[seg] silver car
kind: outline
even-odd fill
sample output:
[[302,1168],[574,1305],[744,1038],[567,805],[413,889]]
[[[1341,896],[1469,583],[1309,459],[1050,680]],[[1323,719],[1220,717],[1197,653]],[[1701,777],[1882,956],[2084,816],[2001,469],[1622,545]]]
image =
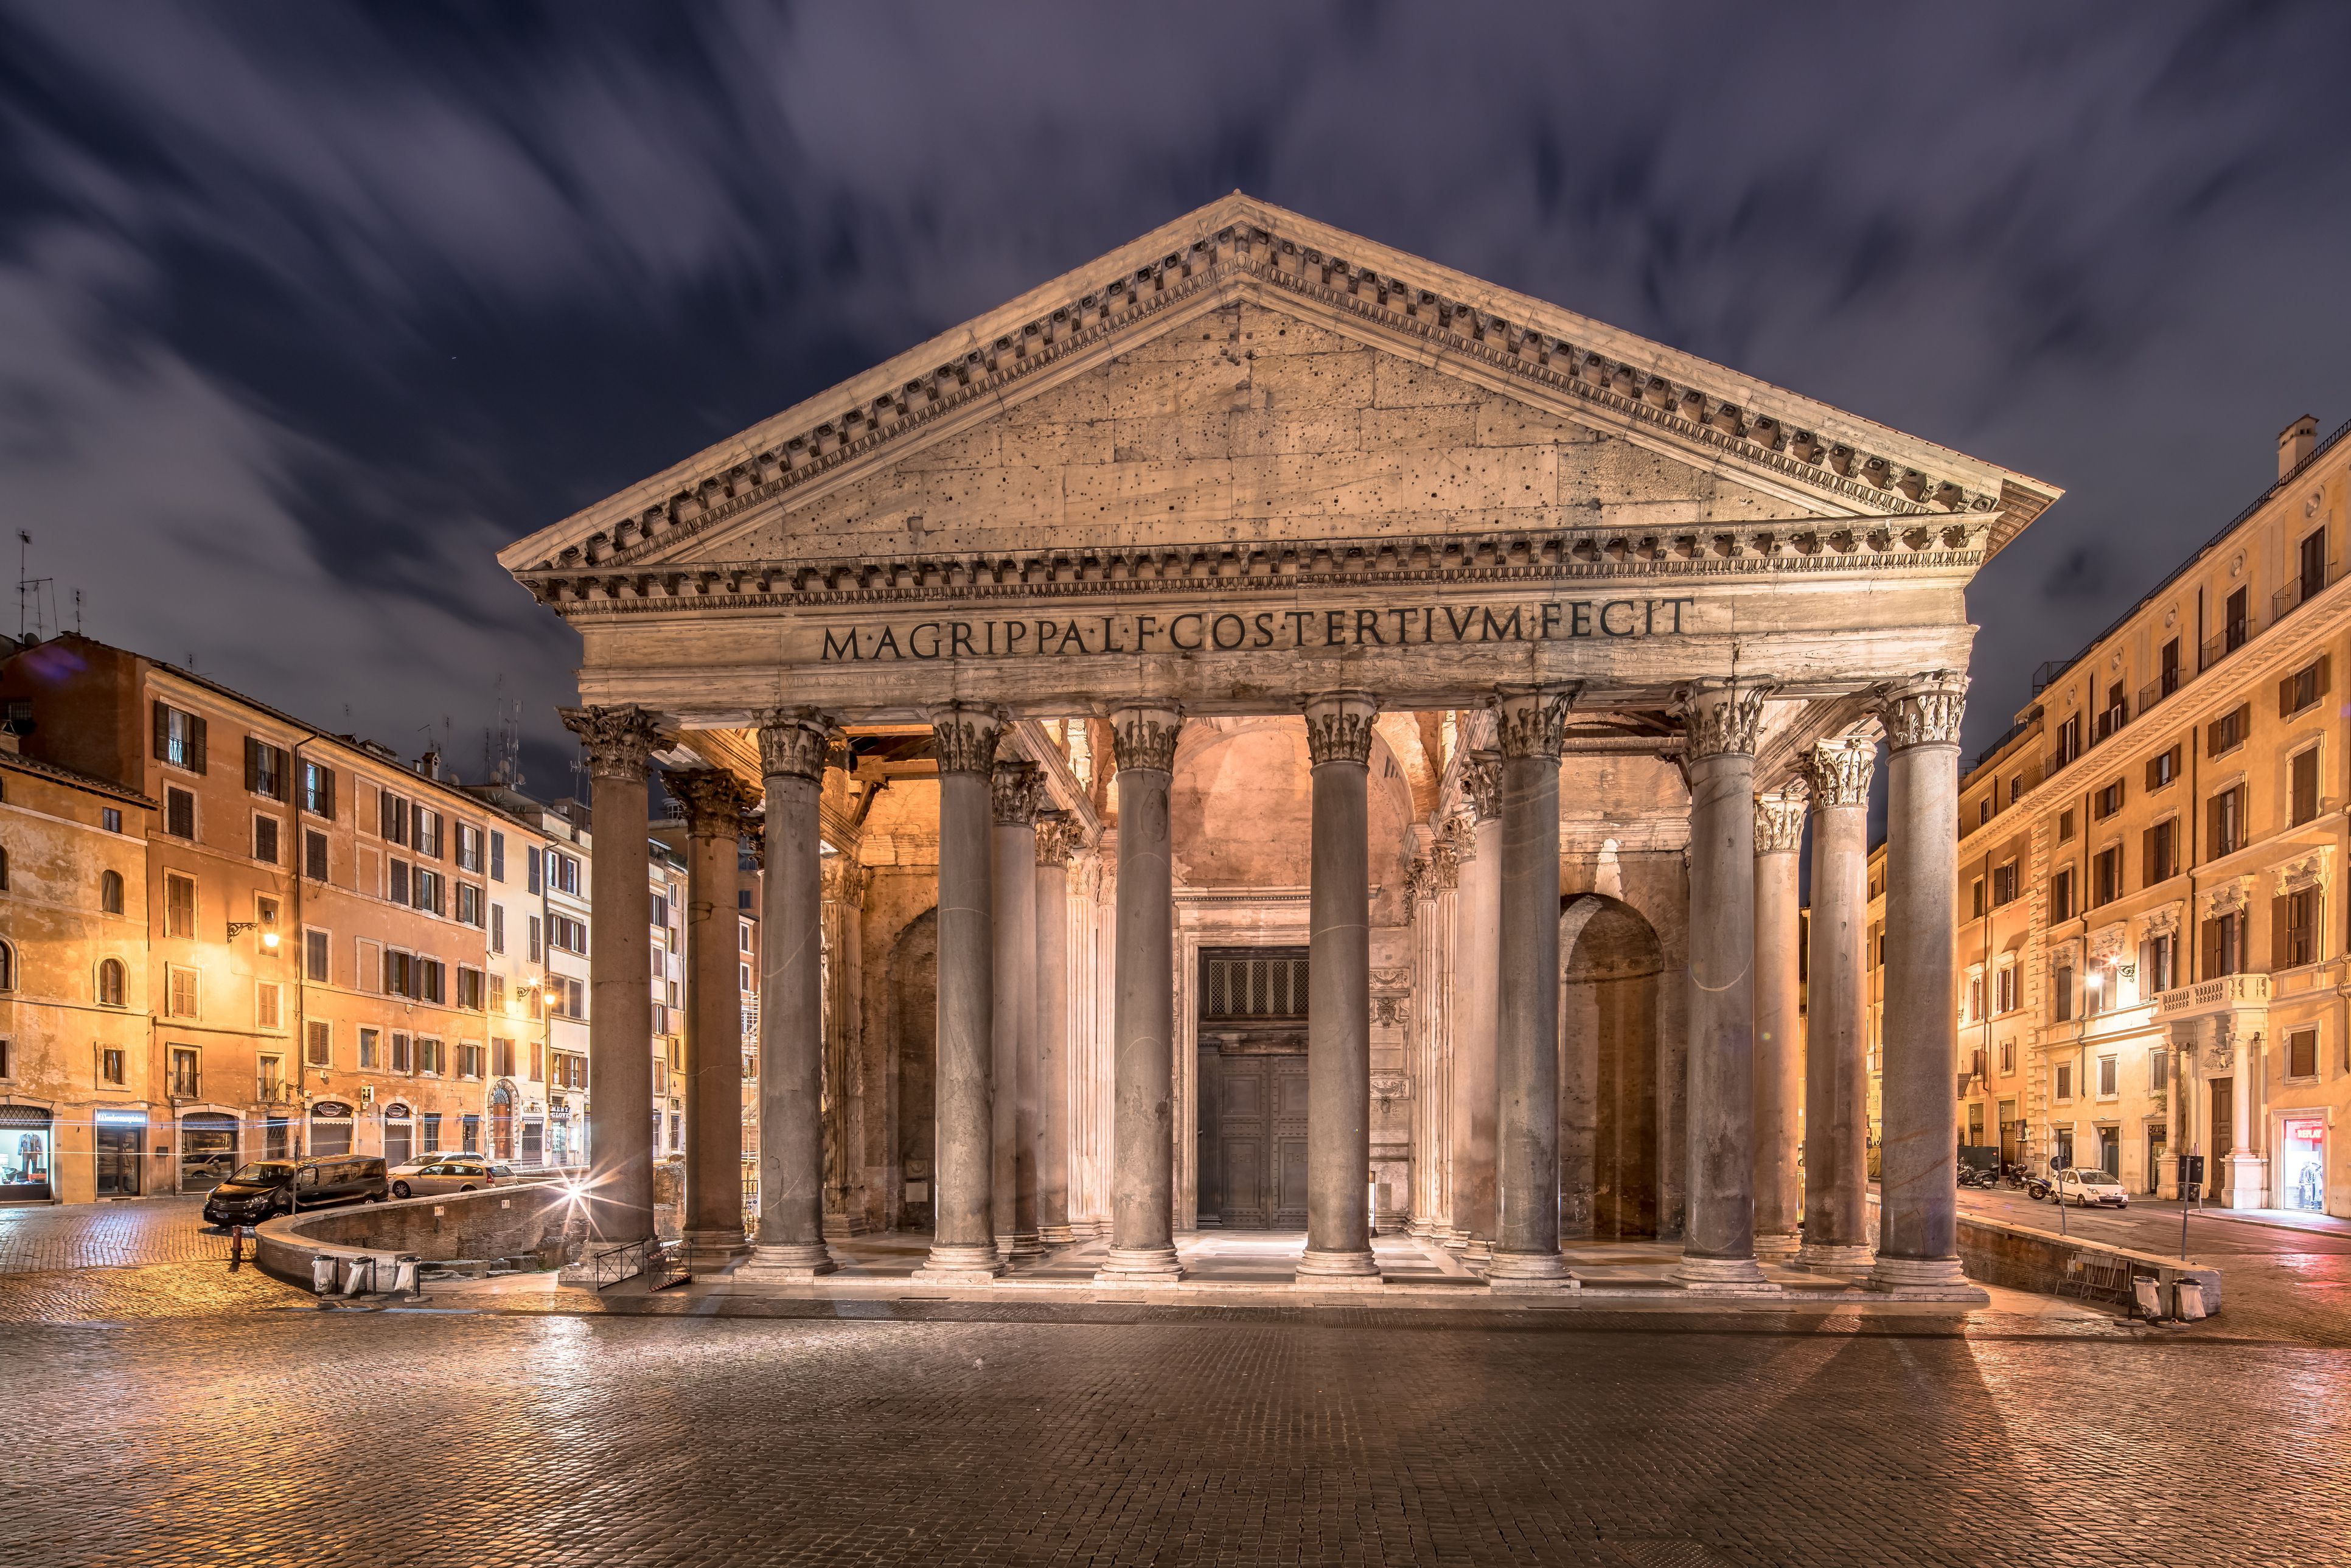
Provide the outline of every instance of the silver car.
[[2128,1194],[2115,1176],[2099,1168],[2068,1168],[2058,1173],[2052,1192],[2052,1200],[2062,1205],[2070,1202],[2078,1207],[2102,1206],[2121,1208],[2128,1206]]
[[508,1185],[516,1180],[512,1167],[477,1155],[444,1154],[423,1156],[400,1166],[389,1173],[391,1192],[394,1197],[430,1196]]

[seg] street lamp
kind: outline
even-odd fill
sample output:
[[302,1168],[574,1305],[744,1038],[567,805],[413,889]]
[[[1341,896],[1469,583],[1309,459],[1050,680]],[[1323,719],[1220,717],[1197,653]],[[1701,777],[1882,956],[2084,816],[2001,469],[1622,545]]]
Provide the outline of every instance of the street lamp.
[[273,927],[264,928],[263,923],[256,921],[230,921],[227,925],[227,937],[232,942],[245,932],[258,929],[263,931],[259,945],[264,951],[273,953],[278,948],[280,941],[279,933]]

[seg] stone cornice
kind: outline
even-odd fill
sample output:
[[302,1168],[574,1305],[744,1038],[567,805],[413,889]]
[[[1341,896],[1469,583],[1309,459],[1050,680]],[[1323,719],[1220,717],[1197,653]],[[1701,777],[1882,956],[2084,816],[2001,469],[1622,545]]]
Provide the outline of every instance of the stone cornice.
[[568,551],[581,564],[631,564],[921,434],[966,423],[960,415],[1002,403],[1022,382],[1052,382],[1069,372],[1070,363],[1116,351],[1112,340],[1234,296],[1288,302],[1364,336],[1626,433],[1703,454],[1863,511],[1898,516],[1969,512],[2001,520],[1995,549],[2057,497],[2055,488],[1825,406],[1706,361],[1235,193],[770,420],[501,552],[509,570],[561,564]]

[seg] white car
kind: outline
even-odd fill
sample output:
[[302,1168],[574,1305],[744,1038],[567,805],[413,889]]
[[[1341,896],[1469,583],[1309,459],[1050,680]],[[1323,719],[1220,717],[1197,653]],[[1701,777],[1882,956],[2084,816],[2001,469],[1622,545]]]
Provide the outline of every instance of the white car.
[[2128,1195],[2117,1179],[2100,1168],[2068,1168],[2058,1173],[2051,1193],[2052,1200],[2060,1204],[2071,1202],[2077,1207],[2101,1206],[2121,1208],[2128,1206]]
[[391,1195],[397,1198],[435,1195],[510,1184],[516,1179],[512,1168],[477,1155],[442,1150],[404,1163],[387,1172]]

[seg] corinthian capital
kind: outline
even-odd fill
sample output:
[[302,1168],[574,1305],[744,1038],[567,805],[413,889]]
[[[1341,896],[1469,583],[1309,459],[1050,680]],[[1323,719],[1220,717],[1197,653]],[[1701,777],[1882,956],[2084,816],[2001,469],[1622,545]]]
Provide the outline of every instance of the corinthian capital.
[[1794,852],[1800,849],[1807,805],[1803,787],[1797,785],[1760,795],[1756,798],[1755,853]]
[[820,781],[831,742],[831,724],[826,716],[809,706],[770,709],[759,715],[758,737],[764,777],[791,777]]
[[941,773],[988,774],[994,766],[999,734],[1007,727],[1001,712],[991,708],[957,703],[933,708],[926,714],[933,727],[935,753]]
[[1691,763],[1719,755],[1752,755],[1756,747],[1762,707],[1770,687],[1759,682],[1708,681],[1691,684],[1682,695],[1686,736],[1685,762]]
[[1172,703],[1122,706],[1110,713],[1114,768],[1119,771],[1139,769],[1172,772],[1182,726],[1182,710]]
[[1557,759],[1563,751],[1567,716],[1579,688],[1574,686],[1501,687],[1490,701],[1497,718],[1497,741],[1500,757],[1509,760],[1534,758]]
[[1338,762],[1367,764],[1371,747],[1378,701],[1371,694],[1358,691],[1322,693],[1306,700],[1303,706],[1311,766]]
[[1874,770],[1877,746],[1874,738],[1850,736],[1815,745],[1804,764],[1815,808],[1866,806]]
[[1047,809],[1039,812],[1036,829],[1036,864],[1040,867],[1066,866],[1082,842],[1082,827],[1058,810]]
[[615,706],[586,706],[559,709],[563,724],[581,738],[591,777],[633,782],[643,781],[651,752],[670,744],[674,735],[665,724],[652,711],[633,705]]
[[1967,677],[1949,670],[1923,674],[1906,681],[1889,683],[1878,688],[1878,703],[1890,750],[1898,751],[1927,745],[1958,745],[1964,711]]
[[1026,825],[1035,821],[1042,786],[1041,770],[1036,763],[1025,761],[997,761],[991,775],[991,798],[994,821],[999,825]]
[[1499,820],[1500,810],[1501,756],[1498,751],[1473,751],[1465,764],[1461,777],[1466,801],[1470,807],[1477,821]]
[[689,832],[695,837],[738,838],[745,830],[745,818],[758,797],[728,769],[707,768],[665,773],[664,787],[684,809]]

